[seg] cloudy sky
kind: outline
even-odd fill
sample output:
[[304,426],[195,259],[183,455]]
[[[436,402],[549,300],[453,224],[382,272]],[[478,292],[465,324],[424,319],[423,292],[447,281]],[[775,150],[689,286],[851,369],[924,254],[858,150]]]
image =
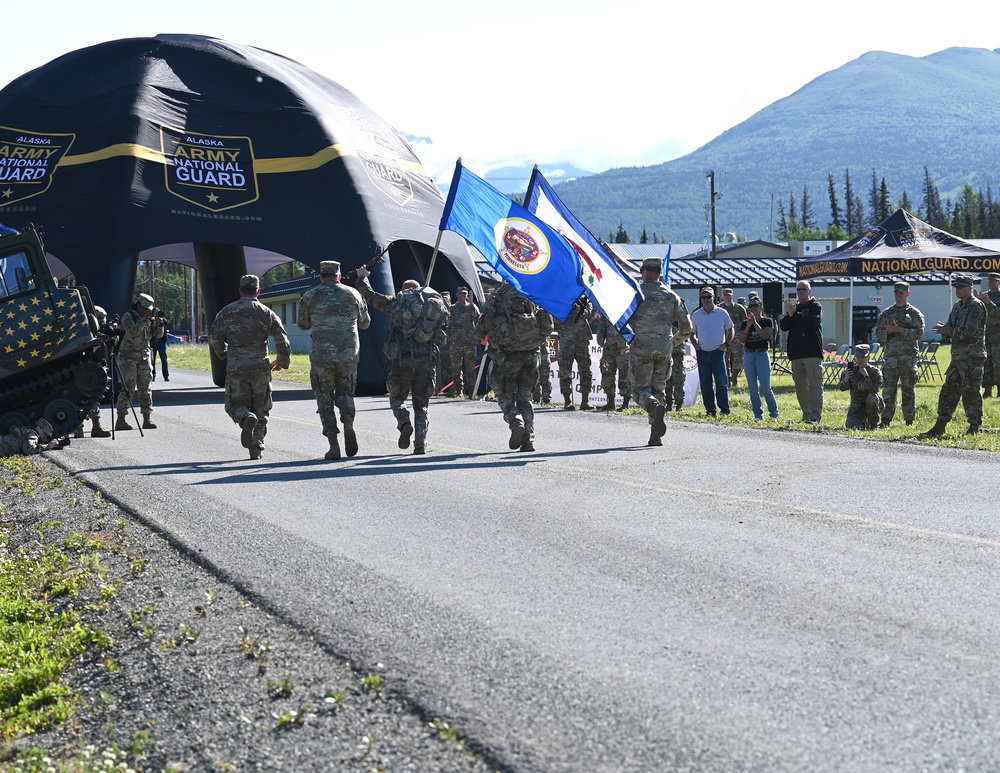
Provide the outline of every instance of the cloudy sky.
[[456,158],[480,174],[503,162],[546,163],[567,162],[590,171],[663,162],[688,153],[825,72],[874,49],[919,57],[955,46],[1000,49],[1000,38],[979,2],[955,0],[944,11],[925,16],[915,6],[855,0],[826,4],[787,0],[685,2],[682,9],[648,0],[509,0],[501,4],[462,0],[339,0],[328,4],[311,0],[205,0],[201,2],[160,3],[111,0],[51,0],[47,3],[7,7],[0,85],[69,51],[109,40],[169,33],[203,34],[267,49],[299,61],[352,91],[405,135],[424,139],[412,143],[418,155],[437,180],[449,180]]

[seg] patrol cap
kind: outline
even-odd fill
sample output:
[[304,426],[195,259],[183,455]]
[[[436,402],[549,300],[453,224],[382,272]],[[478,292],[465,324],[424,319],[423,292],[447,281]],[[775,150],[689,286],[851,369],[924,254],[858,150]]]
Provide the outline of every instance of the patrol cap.
[[36,423],[35,426],[43,431],[51,438],[54,434],[54,430],[51,424],[44,418],[39,418]]
[[734,293],[733,289],[731,288],[724,288],[723,291],[723,295],[733,295]]
[[759,298],[759,294],[755,291],[750,291],[748,294],[748,298],[751,299]]
[[249,274],[241,277],[239,285],[240,289],[244,289],[255,290],[259,288],[260,284],[259,276]]
[[468,292],[471,290],[467,287],[465,286],[461,286],[456,289],[456,293]]
[[655,271],[658,273],[662,271],[662,259],[653,257],[655,258],[648,258],[644,259],[641,265],[641,270],[646,271]]
[[155,303],[153,297],[147,294],[143,293],[138,296],[138,301],[141,306],[145,308],[150,310],[154,308]]
[[340,273],[341,269],[341,264],[337,261],[322,261],[319,266],[321,275],[334,275]]
[[899,281],[894,283],[893,287],[894,291],[908,292],[910,287],[908,282],[903,281]]
[[743,305],[745,305],[746,301],[746,297],[740,297],[738,298],[737,299],[737,303]]
[[953,277],[952,283],[956,286],[967,286],[971,287],[975,285],[976,280],[971,275],[960,274]]
[[1000,281],[1000,273],[999,273],[992,272],[987,274],[987,279],[990,280]]
[[855,356],[869,356],[871,349],[870,345],[866,344],[860,344],[855,346],[854,351]]
[[446,290],[440,292],[441,297],[450,299],[451,295],[450,291]]

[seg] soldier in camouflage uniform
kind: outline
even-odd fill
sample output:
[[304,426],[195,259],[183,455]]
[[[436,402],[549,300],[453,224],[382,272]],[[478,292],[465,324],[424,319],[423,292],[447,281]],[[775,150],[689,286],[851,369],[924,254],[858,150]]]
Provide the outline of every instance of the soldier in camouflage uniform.
[[666,431],[664,420],[666,405],[665,389],[672,371],[672,349],[676,342],[685,340],[691,333],[691,325],[683,300],[660,281],[662,262],[659,258],[650,258],[642,261],[640,289],[644,298],[629,323],[635,335],[631,344],[631,364],[630,379],[635,404],[647,411],[651,432],[647,445],[662,446],[662,438]]
[[52,438],[53,428],[47,420],[43,418],[38,420],[34,427],[13,427],[8,434],[0,437],[0,457],[6,457],[16,455],[32,455],[37,454],[44,450],[51,450],[59,447],[59,441]]
[[[503,283],[488,299],[477,329],[480,335],[487,337],[489,350],[493,364],[491,379],[492,387],[505,420],[510,428],[509,449],[534,452],[535,429],[531,392],[538,380],[540,346],[552,330],[553,321],[551,316],[507,283]],[[511,319],[515,315],[531,324],[534,329],[515,339],[511,331]]]
[[[743,361],[744,347],[736,334],[726,347],[725,357],[730,386],[737,386],[739,374],[743,371]],[[723,293],[723,300],[722,307],[729,315],[736,331],[740,330],[742,323],[747,320],[747,311],[745,306],[739,303],[733,303],[734,291],[730,288],[724,288]]]
[[[677,329],[675,325],[674,329],[675,337],[671,352],[671,373],[666,383],[665,392],[665,407],[667,411],[681,412],[683,408],[685,397],[685,388],[687,373],[685,366],[687,336],[681,337],[678,342],[677,336]],[[686,304],[681,300],[684,314],[687,314]]]
[[884,408],[884,403],[880,393],[883,381],[882,374],[877,367],[869,364],[870,346],[865,343],[854,347],[855,361],[846,366],[840,380],[839,387],[842,391],[850,391],[850,399],[845,426],[846,429],[874,429],[879,425],[880,417]]
[[558,349],[558,358],[560,389],[564,398],[564,409],[574,411],[572,373],[574,361],[579,369],[579,377],[581,396],[580,410],[590,410],[589,397],[593,382],[590,347],[593,334],[590,325],[593,309],[589,301],[584,295],[574,305],[566,322],[556,321],[556,330],[559,336]]
[[356,456],[358,448],[354,425],[356,413],[354,399],[360,348],[359,329],[369,328],[370,320],[367,304],[358,291],[341,283],[340,262],[323,260],[320,264],[320,285],[307,291],[300,300],[297,324],[301,330],[311,330],[310,381],[315,394],[324,435],[329,439],[329,450],[324,454],[327,460],[340,459],[339,432],[336,414],[338,408],[344,432],[345,450],[348,457]]
[[532,393],[532,400],[546,406],[551,403],[552,384],[551,371],[551,350],[549,344],[548,334],[539,349],[539,355],[538,378]]
[[[225,410],[241,429],[241,444],[248,449],[250,459],[260,459],[263,453],[269,413],[272,407],[271,388],[271,372],[289,368],[291,351],[289,340],[281,321],[275,312],[257,300],[260,290],[259,277],[245,274],[239,281],[240,299],[224,307],[215,318],[209,337],[210,346],[219,358],[226,361],[226,387]],[[268,359],[268,337],[274,338],[277,353],[274,362]]]
[[629,344],[622,335],[608,319],[601,315],[596,324],[596,338],[598,346],[602,346],[602,356],[600,362],[602,388],[607,396],[607,403],[605,410],[609,412],[615,410],[616,399],[615,384],[617,375],[618,389],[622,399],[621,411],[628,407],[631,397],[631,389],[628,379],[630,364],[629,354],[630,350]]
[[476,382],[477,348],[478,341],[475,330],[475,325],[480,315],[480,311],[476,304],[471,300],[469,288],[460,286],[457,291],[456,303],[451,306],[451,318],[448,330],[448,345],[454,376],[452,391],[455,396],[464,393],[466,397],[472,398]]
[[[396,419],[399,432],[398,448],[403,449],[409,448],[411,435],[414,436],[414,454],[426,454],[426,439],[429,426],[428,409],[430,399],[435,391],[438,350],[447,344],[446,328],[448,317],[446,312],[441,318],[431,341],[426,344],[419,344],[406,338],[402,331],[392,328],[387,338],[385,352],[391,363],[391,369],[386,382],[392,411]],[[363,266],[357,269],[359,291],[368,304],[394,319],[394,307],[401,302],[401,296],[386,296],[375,291],[368,281],[369,271]],[[404,292],[419,289],[421,285],[415,280],[406,280],[400,289]],[[405,400],[411,396],[414,416],[412,424]]]
[[149,341],[151,336],[154,299],[147,294],[140,294],[130,310],[121,315],[120,324],[122,335],[116,359],[121,381],[117,397],[117,418],[115,429],[120,431],[133,429],[127,420],[133,391],[138,389],[140,407],[143,418],[142,429],[156,429],[156,424],[152,421],[151,370]]
[[[101,406],[100,400],[91,410],[87,418],[91,419],[91,438],[103,438],[111,436],[111,432],[102,427],[100,418]],[[103,307],[95,305],[94,312],[98,322],[99,327],[104,328],[107,318],[107,313]],[[74,433],[74,437],[79,438],[84,437],[83,421]]]
[[[987,277],[988,283],[988,292],[976,293],[977,298],[984,303],[987,311],[986,334],[986,345],[987,357],[984,368],[984,397],[993,397],[993,386],[1000,386],[1000,273],[989,273]],[[1000,387],[996,394],[1000,398]]]
[[902,396],[902,412],[906,425],[912,425],[916,417],[915,388],[918,377],[917,359],[920,340],[924,334],[925,322],[922,313],[914,306],[908,303],[909,283],[900,281],[894,284],[895,303],[880,314],[875,331],[876,339],[883,344],[882,375],[884,380],[883,393],[884,407],[881,418],[881,425],[886,428],[891,424],[896,408],[897,384]]
[[981,428],[983,413],[983,398],[980,390],[986,356],[985,335],[987,311],[985,305],[973,293],[974,278],[967,275],[957,275],[953,281],[958,301],[953,307],[946,322],[939,322],[932,327],[932,331],[951,339],[951,360],[939,395],[937,421],[925,435],[931,437],[943,435],[960,399],[969,422],[968,434],[977,434]]
[[456,369],[451,350],[452,333],[451,328],[452,323],[451,316],[452,301],[450,291],[445,290],[440,293],[442,299],[449,313],[444,327],[449,345],[443,347],[439,353],[439,367],[441,376],[440,387],[444,396],[451,397],[457,397],[461,390],[456,388]]

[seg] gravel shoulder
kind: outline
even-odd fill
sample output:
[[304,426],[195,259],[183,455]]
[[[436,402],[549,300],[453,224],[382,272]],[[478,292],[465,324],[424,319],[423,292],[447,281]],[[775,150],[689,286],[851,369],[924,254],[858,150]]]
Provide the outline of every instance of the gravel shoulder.
[[10,485],[10,473],[0,469],[3,529],[10,534],[8,550],[35,543],[62,547],[66,539],[94,547],[70,549],[70,554],[97,553],[105,570],[102,586],[117,589],[106,605],[97,603],[99,588],[93,588],[93,598],[66,600],[115,640],[112,650],[88,653],[63,680],[79,695],[79,707],[70,723],[17,739],[3,750],[3,769],[17,770],[13,759],[19,748],[44,747],[49,756],[64,763],[76,760],[87,747],[128,749],[131,768],[138,771],[311,771],[340,770],[391,771],[471,771],[481,773],[498,769],[483,750],[472,751],[461,737],[461,731],[398,698],[378,673],[360,673],[345,661],[323,650],[308,634],[277,619],[143,523],[140,517],[123,511],[80,480],[72,478],[51,461],[36,457],[38,476],[33,497]]

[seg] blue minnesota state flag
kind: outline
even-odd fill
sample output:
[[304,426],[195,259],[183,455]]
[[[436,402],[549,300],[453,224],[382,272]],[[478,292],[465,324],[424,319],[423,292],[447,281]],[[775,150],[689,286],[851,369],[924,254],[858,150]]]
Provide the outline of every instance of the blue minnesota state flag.
[[463,237],[483,255],[500,275],[522,293],[561,321],[566,321],[576,300],[583,294],[581,258],[566,238],[515,202],[463,167],[459,161],[456,166],[439,229],[454,231]]

